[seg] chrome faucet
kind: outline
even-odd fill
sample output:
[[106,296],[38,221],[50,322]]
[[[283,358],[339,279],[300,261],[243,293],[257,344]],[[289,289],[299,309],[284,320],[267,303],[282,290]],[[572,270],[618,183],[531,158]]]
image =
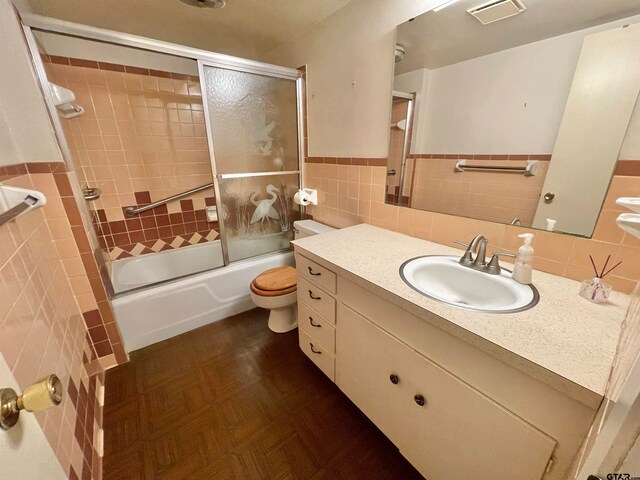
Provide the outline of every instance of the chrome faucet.
[[[476,235],[470,243],[466,244],[460,241],[453,242],[466,247],[465,252],[459,261],[459,264],[488,274],[497,275],[501,273],[501,268],[499,264],[499,256],[503,256],[516,257],[512,253],[495,252],[488,263],[486,261],[486,251],[488,240],[482,235]],[[476,254],[475,258],[472,256]]]

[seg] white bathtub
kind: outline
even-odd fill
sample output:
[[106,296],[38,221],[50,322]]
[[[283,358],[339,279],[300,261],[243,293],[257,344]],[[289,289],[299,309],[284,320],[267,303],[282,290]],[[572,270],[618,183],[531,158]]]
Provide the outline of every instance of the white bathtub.
[[173,250],[123,259],[112,262],[111,271],[111,280],[115,293],[119,293],[153,284],[220,267],[224,264],[219,240]]
[[[253,308],[249,286],[254,277],[269,268],[294,264],[293,252],[286,251],[235,262],[230,265],[117,297],[112,302],[117,321],[122,333],[126,351],[132,351]],[[222,264],[217,241],[191,247],[133,258],[114,262],[112,273],[113,281],[119,285],[120,291],[172,278],[208,268],[214,268]]]

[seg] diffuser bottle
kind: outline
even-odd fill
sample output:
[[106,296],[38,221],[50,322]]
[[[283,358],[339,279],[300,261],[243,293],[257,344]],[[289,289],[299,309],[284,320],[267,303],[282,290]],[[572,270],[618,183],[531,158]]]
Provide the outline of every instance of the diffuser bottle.
[[525,233],[518,236],[524,239],[524,243],[518,250],[512,275],[512,278],[522,284],[529,284],[532,282],[533,260],[534,250],[531,245],[534,235],[530,233]]

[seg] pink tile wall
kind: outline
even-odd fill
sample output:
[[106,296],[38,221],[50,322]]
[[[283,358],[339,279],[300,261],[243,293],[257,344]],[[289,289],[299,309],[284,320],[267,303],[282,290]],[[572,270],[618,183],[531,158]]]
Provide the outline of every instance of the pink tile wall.
[[49,201],[45,207],[22,216],[0,227],[0,345],[0,351],[13,373],[21,389],[51,373],[57,374],[63,383],[66,394],[61,405],[35,415],[63,468],[71,478],[101,479],[102,458],[96,449],[102,422],[102,410],[96,398],[105,379],[84,321],[70,274],[77,266],[65,261],[65,252],[69,247],[54,238],[59,232],[58,219],[67,216],[59,198],[50,184],[48,188],[34,175],[23,174],[10,178],[3,178],[3,183],[26,188],[38,188],[45,191]]
[[[197,77],[112,64],[107,64],[71,58],[44,56],[45,68],[50,81],[70,89],[75,93],[77,103],[85,108],[85,113],[78,117],[61,120],[75,163],[80,184],[101,187],[102,196],[91,204],[96,209],[103,209],[108,221],[124,220],[123,207],[136,205],[135,192],[150,192],[152,202],[213,181],[211,169],[200,85]],[[204,205],[204,198],[212,195],[212,190],[191,195]],[[168,206],[174,209],[177,204],[173,203]]]
[[[415,208],[503,223],[510,223],[515,217],[519,218],[524,226],[530,226],[533,222],[539,199],[549,165],[549,161],[539,161],[536,176],[526,176],[521,173],[469,170],[459,173],[454,168],[459,159],[431,158],[415,158],[415,168],[411,177],[412,189],[410,205]],[[472,160],[474,164],[496,166],[510,165],[525,166],[526,160],[499,160],[479,159]]]
[[[489,250],[514,252],[522,242],[517,236],[527,229],[507,225],[384,204],[385,196],[386,167],[373,166],[345,165],[338,162],[333,164],[319,163],[307,163],[305,170],[305,186],[319,190],[319,206],[307,206],[307,213],[320,222],[340,228],[361,223],[367,223],[457,248],[453,240],[467,241],[480,232],[490,239]],[[536,252],[534,268],[580,281],[593,276],[588,255],[593,255],[597,262],[602,263],[609,254],[615,262],[622,260],[623,264],[607,279],[618,291],[631,292],[640,278],[640,241],[619,229],[615,224],[615,218],[622,210],[615,205],[615,199],[621,196],[637,195],[640,190],[640,176],[621,176],[615,175],[592,239],[587,239],[536,230],[534,244]]]

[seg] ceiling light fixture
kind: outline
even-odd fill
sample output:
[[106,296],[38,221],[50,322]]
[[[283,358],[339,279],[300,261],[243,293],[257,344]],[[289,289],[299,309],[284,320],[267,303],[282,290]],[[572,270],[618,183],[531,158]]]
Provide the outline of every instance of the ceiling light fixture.
[[209,8],[216,9],[224,7],[226,4],[226,0],[179,0],[188,5],[201,8]]
[[434,12],[438,12],[443,9],[457,2],[459,0],[446,0],[445,2],[440,4],[434,8],[433,9]]

